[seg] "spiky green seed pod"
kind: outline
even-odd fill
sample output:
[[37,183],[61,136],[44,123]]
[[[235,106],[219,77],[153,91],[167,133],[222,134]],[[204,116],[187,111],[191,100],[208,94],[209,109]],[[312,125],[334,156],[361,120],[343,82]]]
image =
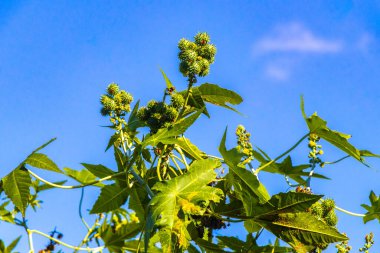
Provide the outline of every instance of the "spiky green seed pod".
[[147,111],[145,107],[142,107],[138,110],[137,115],[138,119],[141,121],[146,121],[148,118]]
[[204,58],[208,60],[209,60],[210,63],[212,63],[217,51],[215,46],[211,44],[207,44],[207,45],[198,49],[198,55],[199,55]]
[[190,65],[189,69],[189,73],[196,75],[198,75],[200,73],[201,69],[201,67],[199,63],[198,62],[194,62],[194,63]]
[[179,68],[180,72],[184,75],[182,76],[188,76],[189,74],[189,64],[186,62],[181,62],[179,66]]
[[327,213],[335,208],[335,201],[332,199],[326,199],[322,202],[322,206],[325,212],[326,213]]
[[130,104],[133,100],[133,99],[132,95],[125,91],[126,90],[121,90],[119,94],[120,94],[120,97],[123,104]]
[[112,96],[116,95],[119,91],[119,86],[115,83],[111,83],[107,88],[107,93]]
[[320,218],[322,217],[324,210],[321,204],[321,203],[318,202],[314,204],[311,207],[311,213],[317,217]]
[[199,75],[201,76],[205,76],[209,73],[210,63],[207,61],[209,60],[203,59],[199,61],[198,61],[201,67],[201,70]]
[[175,121],[173,120],[177,117],[178,113],[178,110],[177,112],[176,108],[169,106],[171,107],[168,107],[166,114],[167,117],[169,121]]
[[109,101],[112,100],[109,96],[105,95],[102,95],[100,99],[100,103],[103,105]]
[[329,211],[326,215],[325,218],[324,218],[327,225],[332,226],[336,226],[336,225],[338,221],[337,215],[336,215],[334,210]]
[[200,46],[203,46],[209,43],[210,42],[210,38],[208,34],[205,32],[201,32],[197,34],[194,37],[195,43]]
[[189,49],[190,47],[191,42],[189,40],[182,38],[178,43],[178,48],[182,51]]
[[156,105],[158,102],[154,100],[150,100],[147,105],[147,110],[149,111],[153,109]]
[[178,56],[181,61],[183,61],[192,62],[196,60],[198,56],[196,52],[193,50],[183,50],[185,51],[181,51]]
[[100,111],[100,112],[102,116],[108,116],[110,113],[110,111],[106,109],[103,107],[102,107]]
[[173,94],[171,97],[171,104],[174,108],[178,108],[177,109],[182,107],[185,101],[185,100],[182,95],[178,94]]
[[106,101],[103,105],[106,110],[110,111],[114,111],[116,109],[116,105],[115,101],[114,101],[111,99],[110,99]]

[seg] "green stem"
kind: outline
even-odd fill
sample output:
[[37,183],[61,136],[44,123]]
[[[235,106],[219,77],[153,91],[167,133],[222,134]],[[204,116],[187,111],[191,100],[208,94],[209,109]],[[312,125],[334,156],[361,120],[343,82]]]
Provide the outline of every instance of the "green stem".
[[159,181],[163,181],[161,175],[161,155],[158,159],[157,165],[156,168],[157,176],[159,180]]
[[175,145],[175,148],[181,156],[182,157],[183,163],[186,167],[186,169],[187,171],[189,167],[187,162],[186,159],[186,158],[183,152],[182,151],[182,150],[179,146]]
[[183,107],[182,107],[180,112],[177,116],[174,121],[175,122],[182,117],[185,111],[188,101],[190,95],[191,89],[194,83],[193,80],[193,78],[189,77],[189,81],[188,86],[186,93],[185,101]]
[[88,183],[79,185],[69,186],[55,184],[42,178],[30,170],[28,168],[27,170],[32,176],[41,181],[49,185],[57,188],[66,189],[72,189],[81,188],[92,185],[108,180],[112,179],[121,175],[123,175],[127,173],[125,172],[121,172],[108,176],[105,177],[98,180],[92,181]]
[[[154,195],[154,194],[148,185],[133,168],[133,163],[135,162],[137,155],[137,153],[140,149],[136,147],[133,153],[133,157],[131,161],[130,161],[126,170],[126,172],[130,171],[131,173],[138,182],[143,186],[144,186],[148,194],[152,199]],[[125,156],[127,152],[127,150],[125,146],[124,135],[122,130],[120,130],[120,136],[122,141],[122,145],[124,153]]]
[[348,156],[345,156],[335,161],[331,162],[324,162],[325,165],[331,164],[335,164],[350,157],[350,155],[346,155]]
[[84,194],[84,188],[81,188],[81,195],[79,204],[78,213],[79,211],[79,216],[82,222],[86,227],[89,232],[90,228],[89,226],[83,217],[82,212],[82,206]]
[[28,231],[30,230],[26,229],[28,236],[29,249],[30,249],[29,253],[34,253],[34,249],[33,242],[32,233]]
[[260,167],[255,171],[255,175],[256,175],[263,169],[280,159],[284,156],[291,152],[294,149],[305,139],[309,136],[309,133],[306,133],[301,139],[297,141],[297,143],[293,145],[293,146],[283,153],[274,159],[268,162]]
[[[33,233],[38,234],[47,238],[63,246],[79,251],[89,251],[93,253],[99,252],[103,250],[104,248],[104,246],[99,247],[95,248],[88,248],[90,247],[85,248],[77,247],[63,242],[59,240],[44,233],[37,230],[29,230],[28,228],[28,234],[32,235]],[[34,251],[30,251],[30,253],[34,253]]]
[[336,209],[344,213],[348,214],[352,216],[361,217],[365,217],[365,214],[362,214],[351,212],[337,206],[335,206],[335,210]]
[[170,155],[170,157],[178,170],[179,171],[182,176],[183,174],[183,173],[180,167],[173,156],[174,155]]

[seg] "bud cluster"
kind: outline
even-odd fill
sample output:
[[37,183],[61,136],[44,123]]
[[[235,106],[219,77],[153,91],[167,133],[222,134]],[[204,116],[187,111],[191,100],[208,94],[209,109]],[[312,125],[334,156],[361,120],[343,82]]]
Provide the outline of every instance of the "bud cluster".
[[100,101],[102,105],[101,112],[102,116],[109,116],[114,119],[118,117],[122,117],[126,115],[126,113],[130,111],[130,105],[133,100],[133,97],[129,93],[124,90],[120,90],[118,85],[114,83],[111,83],[107,88],[107,93],[101,96]]
[[322,161],[319,156],[324,154],[323,153],[322,146],[318,144],[320,138],[318,135],[311,133],[309,136],[309,141],[308,146],[310,149],[309,155],[307,156],[311,159],[310,160],[309,162],[312,164],[320,164],[320,165],[322,168],[324,164]]
[[204,33],[198,33],[194,38],[194,43],[184,38],[179,41],[178,46],[180,51],[178,56],[180,60],[180,71],[184,76],[193,77],[197,75],[202,76],[206,76],[209,72],[210,65],[214,62],[216,51],[216,46],[210,43],[210,38],[207,33],[203,32]]
[[141,107],[138,112],[137,115],[140,121],[144,122],[150,129],[151,133],[155,133],[161,128],[166,127],[170,127],[175,120],[178,114],[178,110],[174,106],[165,104],[164,102],[158,102],[154,100],[151,100],[146,107]]
[[364,247],[360,248],[359,251],[362,252],[369,253],[369,249],[373,246],[374,242],[374,236],[372,232],[371,233],[366,235],[365,238],[365,242]]
[[239,152],[243,154],[246,158],[243,163],[245,164],[253,160],[253,150],[252,145],[250,141],[250,138],[251,134],[247,131],[243,125],[239,125],[236,130],[235,132],[237,139],[237,147],[236,147]]
[[[337,253],[347,253],[351,251],[352,247],[348,245],[348,241],[344,241],[340,243],[335,245],[335,246],[337,249],[338,250]],[[346,236],[346,234],[344,233],[342,234]]]

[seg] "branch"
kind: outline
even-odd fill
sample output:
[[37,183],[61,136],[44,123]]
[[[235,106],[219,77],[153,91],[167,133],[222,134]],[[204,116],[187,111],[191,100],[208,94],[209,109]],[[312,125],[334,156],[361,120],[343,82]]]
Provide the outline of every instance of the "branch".
[[[105,247],[103,246],[95,248],[88,248],[90,247],[85,248],[77,247],[63,242],[59,240],[44,233],[37,230],[30,230],[28,229],[27,231],[29,236],[31,237],[33,233],[35,233],[45,237],[51,240],[68,248],[69,248],[80,251],[89,251],[95,253],[102,251]],[[33,247],[30,251],[30,253],[34,253]]]
[[30,170],[28,168],[27,170],[32,176],[41,181],[49,185],[57,188],[66,189],[71,189],[82,188],[84,187],[93,185],[119,176],[122,175],[126,174],[126,172],[121,172],[108,176],[105,177],[98,180],[93,181],[85,184],[71,186],[59,185],[46,180],[42,178]]
[[282,154],[275,158],[275,159],[268,162],[260,167],[255,171],[255,175],[256,175],[260,172],[259,171],[263,169],[280,159],[284,156],[291,152],[294,149],[305,139],[309,136],[310,133],[307,133],[295,144],[290,148]]

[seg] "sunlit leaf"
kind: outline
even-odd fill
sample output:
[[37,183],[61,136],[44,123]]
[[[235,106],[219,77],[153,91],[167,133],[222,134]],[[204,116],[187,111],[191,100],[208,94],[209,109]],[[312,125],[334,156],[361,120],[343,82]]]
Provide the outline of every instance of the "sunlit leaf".
[[24,217],[27,206],[30,194],[30,188],[32,184],[31,180],[30,175],[26,169],[22,166],[15,169],[2,179],[4,192],[11,200],[15,206],[19,209]]
[[101,192],[97,200],[91,210],[90,213],[99,213],[108,212],[117,209],[123,205],[126,201],[129,195],[128,188],[121,188],[117,185],[115,184],[111,184],[113,185],[107,185],[103,187],[102,186]]
[[25,159],[25,163],[37,168],[43,169],[55,172],[62,173],[62,172],[58,167],[47,155],[40,153],[33,153]]

